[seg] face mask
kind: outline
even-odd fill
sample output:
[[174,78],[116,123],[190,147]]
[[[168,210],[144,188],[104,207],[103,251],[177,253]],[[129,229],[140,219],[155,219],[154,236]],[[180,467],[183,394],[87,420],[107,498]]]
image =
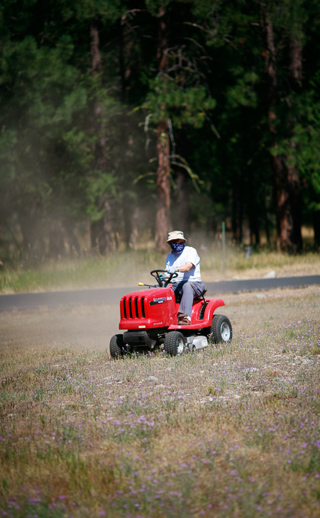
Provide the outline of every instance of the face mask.
[[175,255],[180,255],[183,251],[185,247],[185,244],[183,243],[174,243],[170,245],[171,247],[172,253]]

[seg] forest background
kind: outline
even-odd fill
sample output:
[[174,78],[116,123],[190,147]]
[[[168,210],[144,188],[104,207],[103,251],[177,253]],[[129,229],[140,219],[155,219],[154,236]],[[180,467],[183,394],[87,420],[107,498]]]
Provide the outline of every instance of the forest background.
[[152,237],[158,250],[166,251],[167,230],[182,228],[187,234],[198,229],[213,239],[221,230],[221,222],[226,222],[229,239],[235,244],[259,245],[263,241],[281,251],[296,253],[303,250],[302,225],[313,228],[313,247],[320,247],[320,174],[319,161],[320,139],[320,5],[318,0],[176,0],[2,0],[0,8],[1,45],[0,74],[0,246],[2,263],[13,263],[15,258],[41,260],[49,257],[80,256],[87,250],[107,255],[122,248],[135,248],[147,236]]

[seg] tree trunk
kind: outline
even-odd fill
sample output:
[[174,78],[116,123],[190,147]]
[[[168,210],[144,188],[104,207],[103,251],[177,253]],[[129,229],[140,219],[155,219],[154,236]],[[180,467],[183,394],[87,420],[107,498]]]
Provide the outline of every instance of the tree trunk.
[[167,252],[167,247],[166,240],[170,225],[170,170],[169,147],[169,139],[167,122],[158,124],[157,133],[157,154],[158,158],[157,179],[157,201],[156,224],[156,247],[162,252]]
[[249,216],[250,237],[250,244],[253,245],[259,246],[260,244],[260,226],[259,217],[256,209],[256,206],[253,206]]
[[[271,139],[274,150],[277,150],[278,146],[276,138],[276,129],[275,129],[277,117],[275,108],[278,94],[278,84],[276,70],[276,55],[274,41],[273,25],[269,14],[265,12],[266,50],[266,67],[268,91],[268,123],[270,132],[272,137]],[[284,180],[285,176],[283,162],[281,156],[275,153],[270,155],[273,181],[273,198],[276,217],[277,239],[277,249],[280,250],[286,241],[286,231],[288,218],[286,201],[287,197]]]
[[[301,248],[302,244],[301,234],[300,201],[300,186],[298,174],[295,168],[290,166],[289,157],[277,154],[278,144],[277,140],[278,138],[276,126],[277,121],[276,106],[278,99],[278,81],[276,69],[276,56],[273,25],[270,15],[265,12],[266,52],[266,70],[268,81],[268,114],[269,128],[272,138],[272,147],[274,151],[271,155],[271,164],[273,175],[273,194],[276,218],[277,232],[277,249],[282,251],[295,252]],[[301,48],[296,42],[291,47],[291,80],[297,87],[297,82],[301,75]],[[294,122],[293,118],[289,123],[291,131]]]
[[[103,216],[100,221],[91,223],[91,245],[103,255],[108,254],[112,251],[112,225],[110,201],[108,193],[104,193],[97,202],[99,210],[103,210]],[[95,130],[99,137],[96,142],[94,151],[95,159],[94,157],[93,169],[99,170],[107,173],[106,135],[104,116],[104,110],[98,99],[94,104],[94,120]],[[90,28],[91,46],[91,55],[92,73],[93,77],[97,77],[101,72],[101,57],[99,47],[99,34],[96,21],[93,21]]]
[[[174,228],[184,231],[186,235],[190,234],[190,195],[189,191],[190,187],[189,176],[184,168],[179,167],[175,170],[176,182],[175,190],[172,198],[173,202],[171,205],[171,220]],[[185,130],[181,129],[176,132],[175,139],[175,144],[171,146],[173,155],[175,146],[177,155],[181,156],[188,161],[190,152],[190,145]]]
[[[156,225],[156,246],[162,252],[167,252],[167,247],[166,240],[170,225],[170,147],[168,121],[163,121],[158,124],[157,131],[157,156],[158,160],[157,177],[157,202]],[[160,8],[158,18],[159,20],[157,57],[159,66],[159,74],[164,75],[167,73],[168,65],[167,53],[168,49],[166,15],[165,9]]]
[[119,69],[121,81],[121,98],[122,102],[128,102],[128,92],[130,88],[130,79],[132,72],[132,64],[131,57],[132,49],[134,45],[134,40],[132,34],[131,27],[129,26],[126,27],[126,20],[122,19],[119,24],[118,34],[119,36]]
[[81,255],[81,250],[79,242],[74,231],[75,227],[74,222],[72,219],[68,218],[63,220],[63,225],[66,235],[67,240],[69,247],[69,255],[74,255],[78,257],[82,256]]
[[320,211],[317,211],[313,212],[313,220],[314,236],[314,240],[316,248],[320,248]]
[[171,218],[175,229],[179,229],[183,231],[187,234],[191,233],[190,232],[190,211],[189,194],[187,177],[187,173],[180,169],[176,174],[176,187],[173,200],[175,205],[171,209]]
[[266,236],[267,244],[270,245],[270,234],[269,221],[267,207],[265,207],[264,214],[264,228]]
[[241,173],[240,171],[237,171],[234,176],[232,187],[232,225],[233,239],[236,244],[241,244],[243,239],[243,191]]
[[[299,172],[295,166],[291,166],[289,160],[287,160],[287,172],[290,209],[292,220],[292,226],[290,238],[291,244],[291,251],[296,252],[302,250],[301,219],[301,209],[302,205],[301,186],[299,175]],[[291,84],[292,89],[296,92],[299,92],[301,88],[302,70],[302,47],[295,36],[291,34],[290,45],[290,62]],[[293,133],[296,122],[295,114],[292,115],[290,123]],[[293,151],[296,147],[296,144],[293,138],[291,138],[290,145]]]
[[132,204],[132,208],[129,212],[126,207],[125,209],[124,207],[123,216],[125,231],[125,241],[127,250],[135,249],[138,242],[139,234],[139,222],[141,219],[141,212],[139,206]]
[[101,221],[96,221],[90,222],[90,245],[92,250],[95,250],[95,252],[100,253],[99,247],[100,237],[102,233],[101,226],[102,228],[102,221],[100,220]]
[[40,210],[34,208],[36,201],[25,198],[25,202],[23,206],[18,207],[18,220],[23,240],[21,249],[24,253],[25,257],[30,258],[40,259],[44,256],[45,250],[43,239],[43,233],[40,226],[41,216]]
[[[277,233],[277,251],[286,251],[290,250],[290,237],[292,226],[292,216],[290,212],[289,197],[286,179],[286,170],[283,157],[279,155],[271,155],[271,161],[273,176],[273,196],[275,208]],[[274,143],[274,148],[277,149],[277,143]]]

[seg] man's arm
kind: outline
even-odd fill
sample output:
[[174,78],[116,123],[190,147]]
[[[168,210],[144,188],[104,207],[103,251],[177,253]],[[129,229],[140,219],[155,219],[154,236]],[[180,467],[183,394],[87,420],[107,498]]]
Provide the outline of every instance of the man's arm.
[[192,262],[187,262],[183,265],[178,267],[177,270],[178,272],[185,273],[189,272],[191,269],[195,267]]

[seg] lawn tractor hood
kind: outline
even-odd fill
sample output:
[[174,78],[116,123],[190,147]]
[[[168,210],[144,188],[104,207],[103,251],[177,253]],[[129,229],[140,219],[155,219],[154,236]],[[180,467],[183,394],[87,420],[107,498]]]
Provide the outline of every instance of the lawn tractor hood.
[[119,325],[119,329],[142,329],[163,328],[168,327],[176,323],[177,318],[177,314],[174,291],[168,287],[166,288],[152,288],[133,292],[126,295],[120,300],[120,315],[121,319]]

